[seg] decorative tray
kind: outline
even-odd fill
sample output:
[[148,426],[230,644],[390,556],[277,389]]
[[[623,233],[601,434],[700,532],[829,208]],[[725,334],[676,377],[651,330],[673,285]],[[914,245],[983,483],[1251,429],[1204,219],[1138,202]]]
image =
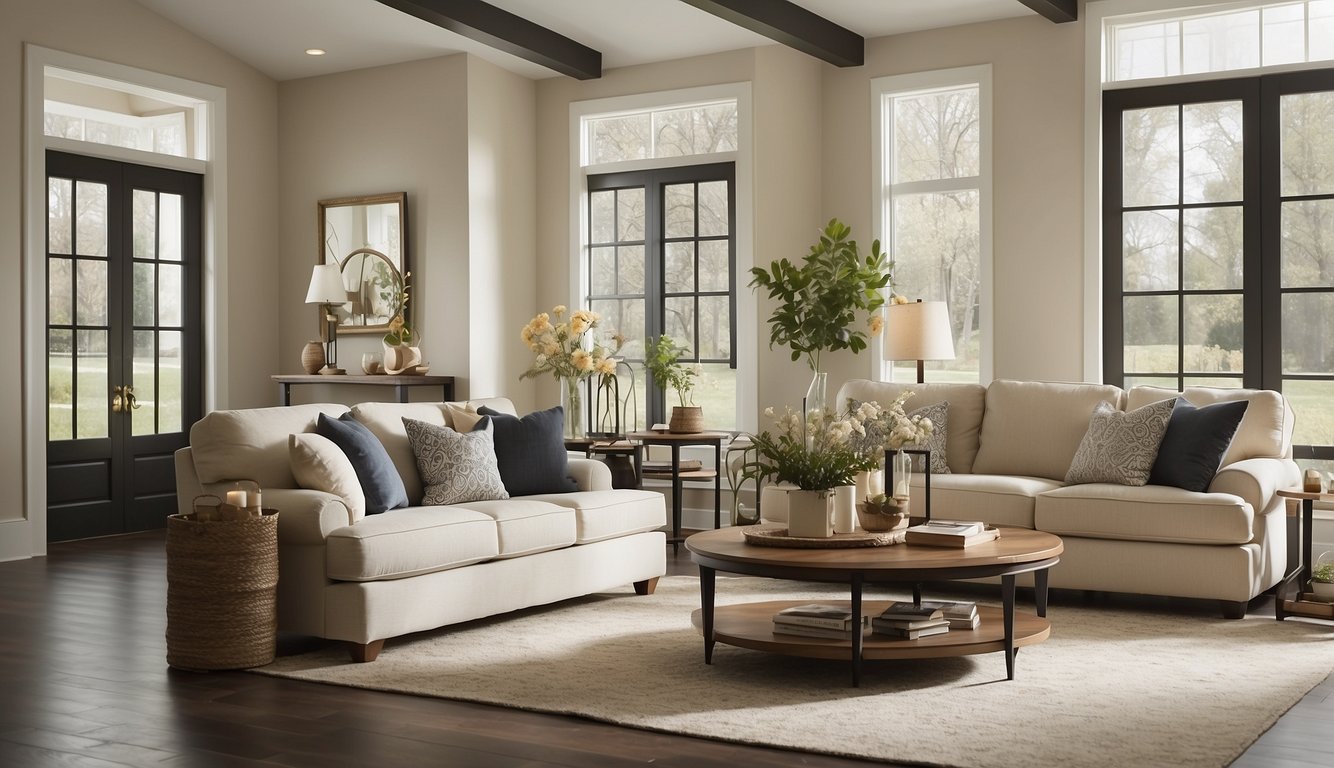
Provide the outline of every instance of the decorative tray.
[[850,548],[886,546],[902,543],[904,539],[904,530],[881,532],[870,532],[862,530],[847,534],[834,534],[829,537],[799,537],[789,536],[787,527],[759,526],[750,526],[743,529],[743,534],[748,544],[763,546],[794,548]]

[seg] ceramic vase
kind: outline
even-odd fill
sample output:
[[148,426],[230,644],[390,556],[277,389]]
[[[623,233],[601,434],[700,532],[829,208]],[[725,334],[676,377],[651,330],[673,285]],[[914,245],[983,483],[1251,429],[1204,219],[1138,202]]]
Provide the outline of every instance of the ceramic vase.
[[793,490],[788,492],[788,530],[790,536],[805,538],[826,538],[833,534],[831,515],[831,493],[827,490]]
[[857,489],[855,485],[835,486],[833,500],[833,528],[835,533],[842,534],[854,533],[857,523],[856,508],[856,495]]
[[303,370],[308,374],[317,374],[324,365],[326,361],[323,343],[317,340],[313,340],[307,342],[303,348],[302,353],[301,362]]

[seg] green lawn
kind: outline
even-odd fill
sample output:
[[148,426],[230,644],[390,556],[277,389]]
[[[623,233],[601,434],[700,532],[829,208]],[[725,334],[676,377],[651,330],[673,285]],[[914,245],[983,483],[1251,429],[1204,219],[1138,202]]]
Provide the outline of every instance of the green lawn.
[[[104,359],[81,358],[78,397],[73,397],[71,361],[69,357],[51,356],[48,365],[48,440],[107,437],[112,394]],[[160,426],[162,432],[182,431],[181,392],[182,385],[179,366],[162,365],[159,369],[160,394],[152,391],[152,365],[136,361],[134,377],[136,396],[140,409],[133,411],[132,431],[136,435],[154,434]],[[72,433],[72,415],[78,411],[78,435]],[[159,425],[154,424],[155,417],[159,419]]]

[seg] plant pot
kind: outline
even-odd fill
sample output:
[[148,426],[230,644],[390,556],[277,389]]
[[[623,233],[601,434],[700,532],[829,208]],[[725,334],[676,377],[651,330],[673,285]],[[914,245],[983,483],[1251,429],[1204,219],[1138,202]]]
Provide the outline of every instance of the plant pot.
[[909,524],[909,507],[907,503],[895,504],[891,500],[890,504],[883,506],[871,505],[865,502],[860,503],[857,508],[859,523],[864,530],[872,532],[883,532],[896,530],[905,527]]
[[1334,583],[1317,581],[1312,580],[1310,584],[1312,592],[1322,600],[1334,602]]
[[697,433],[703,431],[704,423],[701,406],[674,406],[669,423],[669,433]]
[[824,538],[833,535],[833,529],[830,508],[830,490],[793,490],[788,492],[788,531],[790,536],[805,538]]

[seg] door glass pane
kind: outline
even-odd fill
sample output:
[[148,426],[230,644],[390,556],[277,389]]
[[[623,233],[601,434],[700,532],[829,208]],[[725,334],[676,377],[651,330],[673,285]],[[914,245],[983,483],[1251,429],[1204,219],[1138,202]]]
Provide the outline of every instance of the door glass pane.
[[695,283],[695,242],[675,242],[665,244],[664,275],[664,292],[669,293],[676,293],[693,292]]
[[82,325],[105,325],[107,321],[108,288],[107,279],[107,261],[78,258],[77,263],[76,295],[77,305],[77,324]]
[[1281,204],[1281,287],[1321,287],[1334,286],[1334,199],[1285,202]]
[[1123,366],[1126,373],[1174,373],[1178,372],[1178,305],[1176,296],[1128,296],[1123,299],[1124,337],[1124,351]]
[[893,98],[893,183],[978,176],[980,164],[979,88],[974,87]]
[[1319,380],[1285,380],[1282,385],[1284,394],[1296,414],[1301,414],[1294,422],[1294,432],[1292,441],[1294,445],[1334,445],[1334,379]]
[[48,348],[48,440],[66,440],[73,439],[73,359],[72,330],[57,329],[49,331]]
[[107,189],[105,184],[82,181],[77,181],[76,186],[76,251],[78,255],[95,256],[105,256],[107,247]]
[[1174,290],[1178,285],[1179,236],[1178,231],[1178,211],[1173,210],[1157,211],[1131,211],[1123,214],[1123,289],[1129,291]]
[[592,295],[606,295],[614,293],[616,288],[615,257],[615,248],[608,246],[594,247],[590,249],[590,291]]
[[680,237],[691,237],[695,235],[695,213],[694,209],[695,197],[693,184],[666,185],[664,196],[665,226],[665,237],[671,238]]
[[160,331],[158,335],[158,390],[155,394],[159,433],[174,433],[183,431],[182,415],[183,365],[182,333],[178,331]]
[[156,242],[157,224],[156,195],[150,190],[133,190],[133,218],[132,222],[133,242],[133,257],[140,259],[156,259]]
[[729,359],[731,355],[730,322],[730,303],[727,296],[703,296],[698,299],[699,317],[699,354],[700,358]]
[[612,214],[615,193],[612,189],[590,192],[590,213],[591,219],[590,230],[591,243],[607,243],[615,241],[614,218]]
[[1243,209],[1238,206],[1229,207],[1190,209],[1183,211],[1184,261],[1184,288],[1188,290],[1240,290],[1243,286]]
[[683,354],[683,357],[694,357],[696,348],[695,337],[695,319],[696,301],[693,296],[669,298],[664,300],[664,333],[669,334],[678,345],[686,347],[689,351]]
[[77,388],[75,395],[75,411],[77,439],[108,437],[108,416],[111,397],[107,366],[107,332],[102,330],[80,330],[76,332],[77,344],[76,354]]
[[158,258],[165,261],[180,261],[182,257],[182,219],[181,198],[178,194],[160,193],[159,198],[159,249]]
[[131,411],[133,435],[146,435],[155,433],[156,403],[154,388],[154,372],[156,357],[154,347],[155,331],[140,330],[133,333],[133,344],[134,348],[132,385],[138,408]]
[[160,264],[159,269],[158,306],[158,325],[178,328],[182,323],[182,286],[183,266],[171,264]]
[[643,294],[645,275],[644,246],[640,245],[620,246],[616,249],[618,262],[617,287],[617,292],[623,294]]
[[1183,354],[1185,371],[1199,373],[1240,373],[1243,368],[1243,331],[1242,296],[1238,294],[1220,295],[1189,295],[1184,297],[1184,325]]
[[644,240],[645,202],[644,188],[618,189],[616,201],[617,227],[617,239],[620,242]]
[[[1310,293],[1287,294],[1282,297],[1282,373],[1313,374],[1323,374],[1334,371],[1334,293]],[[1304,412],[1299,412],[1302,419],[1307,417]]]
[[727,291],[730,286],[729,245],[727,241],[703,241],[698,243],[699,261],[699,291]]
[[701,182],[698,187],[699,199],[699,235],[704,236],[727,236],[729,228],[729,219],[727,201],[727,182],[723,181]]
[[72,276],[73,260],[64,258],[50,258],[48,262],[48,301],[49,323],[54,324],[67,325],[73,323],[73,281]]
[[1242,151],[1243,138],[1242,123],[1242,105],[1240,101],[1229,101],[1187,105],[1183,107],[1182,129],[1183,133],[1183,201],[1187,203],[1241,201],[1243,192]]
[[133,304],[133,323],[137,326],[152,326],[155,321],[155,303],[156,293],[154,264],[145,262],[135,262],[133,266],[133,280],[134,288],[132,300]]
[[1281,146],[1281,194],[1285,196],[1334,193],[1334,143],[1331,139],[1330,125],[1334,125],[1334,91],[1282,95],[1280,98]]
[[1123,113],[1122,166],[1123,200],[1124,206],[1138,206],[1176,204],[1179,200],[1178,106],[1167,106],[1136,110],[1128,110]]
[[48,182],[48,249],[49,253],[72,254],[72,222],[71,218],[72,194],[72,181],[67,179],[51,178]]

